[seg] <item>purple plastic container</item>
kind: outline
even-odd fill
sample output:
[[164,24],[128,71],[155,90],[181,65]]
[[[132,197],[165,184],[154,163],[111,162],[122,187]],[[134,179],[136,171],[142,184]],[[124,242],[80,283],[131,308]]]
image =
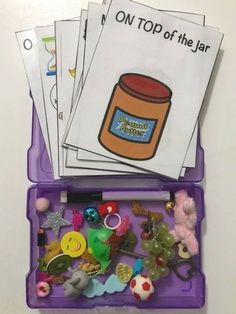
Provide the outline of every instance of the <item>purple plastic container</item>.
[[[161,176],[133,175],[98,177],[83,177],[67,178],[55,181],[52,176],[50,165],[36,114],[33,107],[32,139],[32,143],[28,153],[28,176],[31,181],[37,183],[28,189],[27,200],[27,217],[30,223],[30,269],[26,279],[26,299],[27,303],[30,308],[78,308],[85,309],[92,308],[96,306],[133,306],[139,308],[200,308],[204,305],[205,299],[205,278],[202,272],[201,261],[201,223],[204,216],[204,194],[202,188],[196,184],[203,179],[204,159],[203,149],[200,146],[200,141],[198,141],[197,157],[197,164],[196,168],[187,170],[185,177],[178,181],[171,181]],[[35,200],[40,197],[47,197],[51,202],[51,210],[58,210],[62,205],[60,202],[60,192],[63,190],[83,192],[95,191],[122,190],[168,190],[174,192],[184,188],[190,196],[194,198],[196,204],[198,219],[196,227],[196,236],[199,242],[200,249],[200,253],[194,257],[194,262],[197,269],[196,275],[189,281],[180,281],[172,271],[168,277],[158,280],[155,285],[155,293],[152,299],[148,301],[137,302],[131,294],[129,286],[123,292],[112,294],[105,293],[103,296],[90,299],[82,296],[75,300],[65,297],[61,286],[53,286],[52,292],[47,298],[38,298],[35,292],[35,286],[37,282],[38,266],[37,259],[42,255],[42,251],[37,245],[37,233],[40,226],[45,219],[44,214],[38,213],[35,208]],[[138,240],[140,240],[141,229],[139,225],[144,219],[144,217],[134,217],[131,211],[131,202],[119,202],[119,211],[121,215],[128,214],[132,215],[132,227],[137,235]],[[142,201],[142,207],[161,212],[164,216],[164,220],[173,228],[174,223],[173,217],[167,213],[162,202]],[[113,272],[117,262],[126,262],[133,266],[135,259],[119,253],[113,262],[111,268],[106,276],[101,277],[102,282]],[[70,221],[72,217],[72,208],[82,209],[90,205],[96,205],[96,203],[88,204],[74,204],[74,206],[65,204],[64,217]],[[59,239],[72,228],[70,226],[61,228]],[[140,241],[139,241],[134,251],[146,255],[140,246]],[[49,229],[47,233],[48,242],[53,239],[53,232]],[[86,230],[87,226],[86,222],[80,232],[86,235]]]

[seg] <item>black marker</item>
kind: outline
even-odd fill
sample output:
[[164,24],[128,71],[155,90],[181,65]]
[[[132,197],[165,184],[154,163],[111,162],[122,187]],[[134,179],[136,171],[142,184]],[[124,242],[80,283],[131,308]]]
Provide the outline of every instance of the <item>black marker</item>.
[[173,197],[172,193],[168,191],[114,191],[83,193],[71,192],[65,191],[61,191],[60,195],[60,199],[61,203],[80,203],[98,201],[108,201],[112,200],[121,201],[128,201],[139,200],[146,201],[144,200],[153,201],[170,201]]

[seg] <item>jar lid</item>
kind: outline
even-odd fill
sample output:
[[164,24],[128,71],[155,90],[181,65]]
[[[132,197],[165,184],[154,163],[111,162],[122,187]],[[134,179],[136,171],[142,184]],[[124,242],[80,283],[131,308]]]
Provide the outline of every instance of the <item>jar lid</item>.
[[121,76],[119,82],[120,87],[126,92],[132,96],[147,101],[151,102],[162,103],[166,102],[170,100],[172,95],[172,92],[168,86],[161,82],[151,77],[140,74],[132,73],[126,73]]

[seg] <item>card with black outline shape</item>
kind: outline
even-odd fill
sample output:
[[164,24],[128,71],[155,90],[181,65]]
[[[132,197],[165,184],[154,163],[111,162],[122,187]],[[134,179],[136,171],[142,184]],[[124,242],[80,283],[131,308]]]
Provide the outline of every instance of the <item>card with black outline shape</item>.
[[[88,16],[86,38],[85,52],[84,65],[84,75],[86,78],[89,67],[91,63],[98,39],[105,21],[106,16],[110,1],[108,1],[106,5],[90,2],[88,6]],[[196,147],[198,131],[198,127],[196,126],[187,152],[183,166],[186,167],[195,167],[196,161]],[[197,24],[204,25],[205,19],[205,15],[199,14],[166,10],[160,10],[166,13],[170,14]],[[115,161],[105,157],[80,149],[78,149],[77,156],[78,160],[103,161],[114,163]]]
[[[106,19],[80,98],[77,111],[74,116],[72,124],[66,140],[67,144],[117,160],[146,170],[151,171],[173,178],[178,179],[195,126],[212,71],[223,37],[221,33],[170,15],[144,5],[128,0],[112,0]],[[114,87],[124,73],[133,73],[147,76],[164,83],[171,89],[172,93],[171,101],[172,105],[155,154],[151,158],[140,160],[124,157],[110,151],[103,147],[98,139],[103,119]]]

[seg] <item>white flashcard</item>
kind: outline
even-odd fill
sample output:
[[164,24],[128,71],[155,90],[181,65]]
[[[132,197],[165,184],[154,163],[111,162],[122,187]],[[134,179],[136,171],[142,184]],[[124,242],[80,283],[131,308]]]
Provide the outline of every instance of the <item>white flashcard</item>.
[[[74,174],[75,175],[84,175],[85,171],[87,171],[87,175],[125,175],[125,174],[129,175],[133,174],[132,172],[128,171],[129,172],[121,171],[115,171],[114,168],[110,170],[106,170],[106,168],[99,167],[99,165],[99,163],[96,163],[98,166],[96,169],[94,164],[93,168],[92,166],[91,168],[90,163],[94,163],[92,162],[87,161],[87,162],[83,163],[83,167],[82,168],[78,167],[78,161],[76,158],[77,151],[72,149],[64,148],[68,151],[66,155],[66,165],[70,165],[65,169],[65,173],[69,173],[70,172]],[[87,163],[87,167],[84,166]]]
[[183,167],[181,170],[180,177],[184,177],[186,173],[186,168]]
[[[100,170],[102,170],[114,172],[119,172],[135,174],[135,173],[140,174],[151,173],[146,171],[145,170],[130,166],[130,165],[119,163],[121,162],[108,162],[103,160],[99,161],[93,161],[83,160],[85,161],[78,160],[77,155],[77,149],[73,149],[71,147],[67,149],[66,167],[81,168]],[[75,158],[75,160],[72,159]]]
[[194,129],[194,130],[189,146],[186,154],[184,162],[183,167],[192,168],[194,168],[196,165],[197,147],[198,136],[199,130],[199,126],[197,121],[195,128]]
[[[121,175],[125,175],[126,173],[110,171],[94,169],[84,168],[77,168],[75,162],[74,166],[76,167],[66,167],[64,170],[64,176],[94,176]],[[76,151],[70,150],[70,154],[64,154],[67,156],[66,158],[66,163],[73,165],[76,159]],[[130,174],[131,173],[127,174],[130,175]],[[69,159],[68,161],[67,158]]]
[[83,71],[84,59],[85,41],[86,37],[87,17],[88,12],[87,10],[83,10],[81,11],[80,24],[80,29],[78,43],[78,47],[76,59],[76,67],[74,85],[72,107],[77,104],[78,100],[80,94]]
[[[82,170],[83,168],[88,169],[90,168],[91,170],[88,175],[92,175],[93,174],[92,170],[96,170],[95,172],[97,176],[100,173],[96,171],[100,168],[102,176],[103,171],[109,171],[114,173],[112,174],[121,173],[146,173],[148,172],[141,170],[143,169],[138,169],[125,164],[120,163],[115,161],[115,162],[108,158],[108,162],[103,160],[99,162],[95,161],[86,161],[88,160],[82,161],[77,159],[77,150],[63,147],[64,148],[65,148],[64,153],[64,160],[66,168],[65,167],[64,170],[64,176],[68,176],[72,175],[76,176],[79,175],[83,175],[84,172],[79,170]],[[77,105],[76,104],[73,108],[66,126],[66,130],[68,129],[70,124],[71,124],[72,118],[76,110]],[[74,172],[73,172],[71,168],[74,168]],[[67,168],[70,168],[69,171]],[[114,166],[115,163],[115,168]]]
[[[86,32],[86,41],[84,59],[84,75],[86,76],[98,39],[105,21],[105,17],[109,6],[102,5],[97,3],[90,2],[88,6],[88,14]],[[79,149],[77,156],[79,160],[104,161],[113,163],[116,161],[113,161],[108,158],[84,151]],[[189,18],[190,21],[197,23],[204,24],[204,15],[199,15],[191,13],[177,12],[166,11],[169,13],[178,16],[183,16],[183,18]],[[188,163],[184,164],[184,166],[189,167],[193,165],[191,164],[195,161],[194,156],[196,153],[196,147],[190,144],[189,149],[187,154],[188,156]],[[74,160],[73,165],[77,164]],[[100,162],[99,167],[103,166]],[[68,166],[71,159],[70,157],[69,159]],[[71,154],[74,156],[74,153]]]
[[[84,68],[84,76],[86,77],[90,65],[92,60],[95,49],[97,44],[104,24],[106,19],[106,15],[108,10],[110,1],[105,5],[101,5],[103,4],[93,2],[89,2],[88,7],[87,27],[86,32],[86,45],[85,49]],[[159,10],[161,11],[197,24],[204,25],[205,21],[205,16],[200,14],[191,13],[174,11],[166,10]]]
[[[54,29],[53,25],[48,27],[40,27],[36,29],[37,36],[39,44],[40,65],[42,82],[43,89],[46,108],[47,116],[50,121],[49,129],[50,143],[54,143],[54,156],[53,163],[54,177],[57,178],[54,169],[57,169],[58,163],[57,165],[58,160],[56,158],[58,153],[57,148],[60,152],[60,145],[58,146],[57,130],[57,121],[54,119],[57,115],[57,95],[54,91],[56,84],[56,70],[55,57],[55,44]],[[116,174],[114,171],[108,171],[104,170],[100,171],[95,169],[88,170],[86,167],[86,161],[84,166],[79,169],[70,169],[64,168],[62,173],[59,175],[66,176],[89,176],[93,175]],[[66,81],[64,67],[63,70],[63,78],[61,75],[62,73],[61,62],[58,62],[59,66],[59,70],[58,74],[60,87],[64,90],[65,86],[60,85],[66,82],[66,91],[70,92],[68,85],[71,85]],[[58,24],[58,39],[62,34],[63,27],[61,23]],[[67,66],[67,61],[73,62],[73,56],[67,60],[67,58],[63,58],[63,66]],[[61,106],[60,109],[64,110],[66,105],[65,98],[62,98]],[[73,77],[73,67],[69,67],[68,69],[69,75]],[[62,61],[62,52],[59,47],[59,60]],[[81,165],[81,162],[78,162],[75,151],[74,160]],[[69,44],[69,39],[68,42],[58,43],[60,44]],[[59,111],[59,115],[64,114],[64,111]],[[62,95],[59,90],[59,97],[63,96]],[[49,59],[47,54],[48,52],[50,54]],[[68,48],[72,49],[72,45]],[[73,23],[75,21],[69,21]],[[47,73],[44,73],[45,69]]]
[[39,65],[38,54],[37,41],[35,32],[32,28],[31,30],[22,31],[16,33],[17,38],[24,65],[29,85],[31,93],[34,103],[39,121],[44,140],[45,144],[48,154],[50,161],[51,159],[51,155],[48,130],[47,119],[46,115],[42,87],[41,78]]
[[94,57],[79,100],[79,104],[66,140],[67,144],[99,154],[147,170],[177,179],[179,177],[184,160],[194,129],[201,106],[220,45],[223,37],[221,33],[214,31],[143,5],[129,0],[112,0]]
[[59,159],[59,175],[62,176],[64,175],[64,170],[65,164],[64,155],[66,152],[61,145],[67,122],[70,114],[73,95],[73,91],[75,74],[75,66],[78,41],[80,26],[80,21],[76,20],[71,20],[65,21],[55,21],[56,47],[56,55],[57,73],[56,77],[57,83],[57,108],[58,116],[57,114],[58,124],[58,141],[59,145],[58,149]]
[[[66,104],[70,100],[67,98],[70,94],[71,82],[68,75],[68,62],[73,62],[73,57],[72,57],[75,47],[71,46],[73,44],[72,38],[69,33],[73,33],[71,28],[69,32],[69,28],[73,27],[69,21],[57,21],[56,24],[57,62],[57,68],[58,76],[57,74],[58,102],[58,112],[59,118],[58,122],[59,130],[59,155],[61,150],[63,150],[63,155],[59,159],[59,163],[61,159],[62,167],[63,163],[66,167],[72,168],[79,168],[78,172],[76,169],[75,169],[73,175],[80,175],[81,171],[79,170],[85,168],[96,169],[100,169],[108,172],[109,171],[114,174],[119,173],[146,173],[145,171],[137,169],[133,167],[112,161],[112,160],[98,162],[90,161],[81,161],[77,159],[77,155],[74,150],[62,148],[60,146],[62,133],[64,133],[63,130],[68,119],[67,111],[62,113],[61,104]],[[71,174],[73,170],[68,171],[64,168],[60,173],[61,176]],[[85,21],[85,15],[81,18]],[[70,57],[66,57],[66,53],[70,55]],[[66,30],[65,25],[68,25],[70,24]],[[82,35],[80,41],[84,40]],[[114,163],[117,164],[114,170]],[[89,175],[93,174],[92,169]],[[81,34],[84,34],[84,28],[83,30]],[[60,127],[62,132],[60,135]],[[63,106],[64,110],[66,109],[64,105]],[[70,51],[67,51],[68,47]]]
[[[181,176],[185,176],[183,175],[186,171],[186,168],[194,168],[196,165],[197,145],[198,133],[199,127],[197,122],[192,138],[190,142],[184,162],[183,167],[181,172]],[[89,161],[87,160],[93,161],[97,161],[99,162],[104,161],[107,163],[115,163],[112,159],[104,157],[103,156],[92,153],[90,153],[81,149],[77,149],[77,159],[80,161]],[[116,163],[120,163],[117,160]]]
[[56,60],[55,51],[56,53],[55,45],[54,26],[46,26],[44,27],[36,27],[35,30],[38,46],[39,60],[42,84],[46,113],[48,124],[48,131],[51,150],[51,161],[54,179],[59,178],[58,155],[58,143],[57,120],[57,106],[56,83]]
[[85,49],[84,68],[84,76],[86,77],[89,67],[90,64],[92,60],[95,49],[99,39],[100,33],[101,35],[102,28],[105,22],[107,11],[109,7],[108,5],[101,4],[99,3],[89,2],[88,7],[87,29],[86,30],[86,45]]
[[[86,37],[86,43],[84,65],[84,76],[86,76],[100,35],[103,26],[105,22],[105,18],[109,7],[108,5],[103,5],[96,3],[90,2],[88,6],[88,19]],[[185,167],[195,167],[196,161],[196,147],[198,131],[199,130],[195,129],[193,134],[183,165]],[[200,14],[181,12],[160,10],[167,13],[187,20],[204,26],[205,16]],[[103,161],[112,162],[108,158],[92,153],[88,152],[84,150],[78,149],[77,158],[80,160],[84,160]]]

